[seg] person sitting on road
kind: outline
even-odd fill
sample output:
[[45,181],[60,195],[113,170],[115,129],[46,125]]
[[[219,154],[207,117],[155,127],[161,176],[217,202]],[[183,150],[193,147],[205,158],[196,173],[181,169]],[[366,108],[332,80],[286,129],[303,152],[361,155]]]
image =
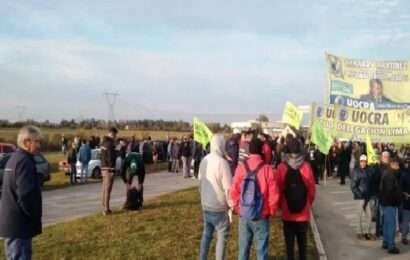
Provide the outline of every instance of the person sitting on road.
[[359,222],[357,234],[359,239],[365,238],[366,240],[370,240],[373,233],[372,230],[372,219],[369,202],[370,200],[370,192],[371,172],[367,164],[367,155],[361,155],[359,161],[359,167],[354,168],[352,175],[351,185],[351,189],[355,200],[362,201],[358,205]]
[[[145,178],[146,173],[145,170],[145,166],[142,155],[140,153],[130,152],[126,157],[123,164],[123,168],[121,171],[121,176],[126,186],[126,194],[127,198],[123,208],[126,209],[141,209],[143,202],[143,185]],[[134,176],[138,176],[138,184],[134,189],[133,185],[133,180]],[[135,196],[131,195],[135,192]]]

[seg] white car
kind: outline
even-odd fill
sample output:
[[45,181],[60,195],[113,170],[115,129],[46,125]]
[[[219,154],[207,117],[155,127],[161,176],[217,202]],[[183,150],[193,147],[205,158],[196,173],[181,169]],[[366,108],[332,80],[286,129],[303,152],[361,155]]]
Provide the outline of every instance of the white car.
[[[101,176],[101,149],[93,149],[91,152],[91,159],[88,166],[88,178],[100,178]],[[81,171],[82,163],[79,161],[77,161],[76,166],[77,171],[76,173],[76,177],[79,178],[81,177]]]

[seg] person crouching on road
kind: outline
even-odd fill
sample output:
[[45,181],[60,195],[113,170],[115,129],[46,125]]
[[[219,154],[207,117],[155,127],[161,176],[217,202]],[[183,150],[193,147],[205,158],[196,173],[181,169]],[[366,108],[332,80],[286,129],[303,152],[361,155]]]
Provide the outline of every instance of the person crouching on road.
[[256,246],[256,254],[258,260],[268,259],[269,231],[269,217],[274,215],[278,207],[279,199],[279,192],[277,187],[276,176],[271,166],[266,164],[261,157],[262,151],[262,142],[254,136],[249,143],[249,157],[239,163],[234,176],[230,194],[235,211],[240,216],[239,227],[239,260],[245,260],[249,259],[253,239],[255,240]]
[[370,240],[373,233],[372,228],[372,223],[371,208],[369,204],[370,198],[371,173],[368,167],[367,162],[367,155],[361,155],[359,161],[359,167],[354,168],[352,173],[351,188],[353,194],[354,200],[361,201],[358,205],[359,208],[358,211],[359,216],[358,217],[359,222],[358,225],[357,235],[359,239],[365,238],[366,240]]
[[103,179],[102,186],[102,199],[103,215],[111,214],[110,205],[110,197],[114,180],[115,166],[117,156],[115,148],[115,142],[118,131],[116,128],[111,128],[107,136],[104,137],[101,147],[101,155],[102,175]]
[[229,198],[229,190],[231,186],[232,178],[228,162],[224,159],[225,149],[225,141],[223,135],[216,134],[212,138],[210,147],[211,151],[201,162],[199,168],[199,174],[201,202],[203,213],[204,226],[200,249],[200,260],[208,260],[208,253],[213,236],[215,230],[217,234],[216,255],[216,259],[219,260],[225,259],[227,239],[228,239],[230,222],[228,212],[231,204]]
[[3,178],[2,193],[2,197],[0,201],[0,237],[4,238],[5,248],[5,259],[10,260],[30,260],[32,257],[32,238],[42,233],[42,211],[41,176],[37,171],[34,156],[40,151],[41,134],[39,129],[34,126],[26,126],[21,129],[18,135],[17,140],[18,149],[11,156],[6,165]]
[[294,260],[294,244],[296,239],[298,245],[299,259],[306,260],[307,239],[308,225],[310,219],[313,202],[315,198],[316,187],[314,174],[309,164],[305,159],[305,155],[303,149],[303,142],[295,138],[291,138],[287,142],[283,155],[282,162],[278,167],[278,185],[281,196],[280,201],[282,215],[284,236],[286,244],[287,256],[287,260]]
[[397,222],[396,221],[398,208],[400,207],[402,195],[401,188],[399,184],[399,179],[400,169],[399,162],[397,158],[393,158],[390,163],[390,166],[382,175],[380,183],[380,193],[379,197],[381,206],[383,211],[383,243],[382,247],[387,250],[391,254],[397,254],[401,253],[395,244],[395,238],[397,226]]

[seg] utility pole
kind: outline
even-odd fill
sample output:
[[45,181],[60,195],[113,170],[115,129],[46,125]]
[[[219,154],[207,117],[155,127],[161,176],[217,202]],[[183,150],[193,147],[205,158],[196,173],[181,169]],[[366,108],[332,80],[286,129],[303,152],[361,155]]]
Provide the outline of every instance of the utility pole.
[[107,123],[110,124],[110,122],[114,124],[115,124],[115,108],[116,100],[119,95],[119,93],[117,92],[105,92],[104,94],[106,98],[106,100],[108,107],[108,114]]
[[23,122],[25,113],[26,111],[26,106],[21,105],[17,105],[16,108],[17,114],[17,118],[18,122]]

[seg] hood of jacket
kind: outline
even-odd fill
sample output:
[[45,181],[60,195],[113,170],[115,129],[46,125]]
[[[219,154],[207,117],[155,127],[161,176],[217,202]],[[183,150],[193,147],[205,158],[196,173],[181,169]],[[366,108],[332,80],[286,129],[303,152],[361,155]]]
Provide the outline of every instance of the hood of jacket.
[[300,153],[300,154],[289,153],[285,153],[283,156],[283,160],[292,168],[296,170],[298,170],[301,166],[305,160],[305,158],[304,154]]
[[216,154],[222,157],[225,155],[225,141],[224,136],[220,134],[217,134],[212,137],[210,145],[210,152],[214,154]]

